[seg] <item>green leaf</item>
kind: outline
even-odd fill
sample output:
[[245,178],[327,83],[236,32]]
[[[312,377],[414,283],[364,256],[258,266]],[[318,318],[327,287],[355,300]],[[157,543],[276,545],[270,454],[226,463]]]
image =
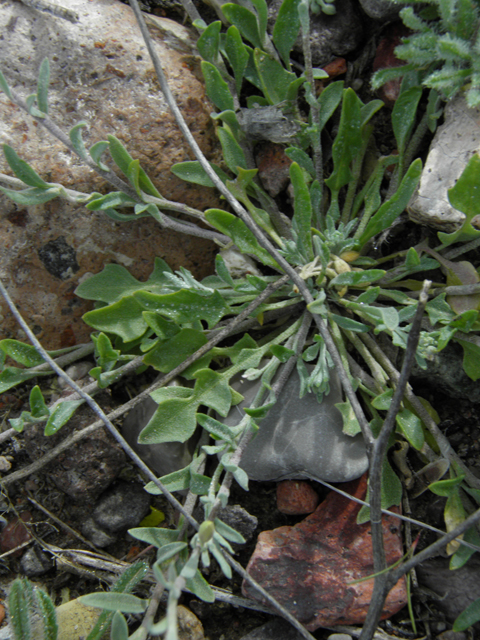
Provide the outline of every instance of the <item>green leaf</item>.
[[171,282],[165,277],[164,273],[172,273],[170,268],[161,258],[155,258],[154,270],[146,282],[141,282],[135,278],[122,266],[115,264],[107,264],[102,272],[91,277],[80,284],[75,290],[75,294],[83,299],[99,301],[107,304],[117,302],[123,298],[131,295],[139,290],[146,289],[161,290],[166,286],[171,286]]
[[270,349],[271,353],[283,363],[286,363],[291,357],[295,355],[294,351],[285,347],[282,345],[272,345]]
[[44,435],[49,436],[57,433],[60,428],[65,425],[72,416],[78,407],[85,401],[81,398],[80,400],[66,401],[61,402],[54,410],[49,417],[45,427]]
[[386,202],[382,205],[375,215],[371,218],[359,239],[360,246],[362,246],[371,238],[390,226],[393,222],[405,209],[419,181],[422,169],[422,163],[419,158],[411,164],[395,194]]
[[10,616],[10,620],[16,639],[23,640],[29,640],[32,638],[31,633],[31,627],[30,620],[33,614],[32,591],[28,588],[26,579],[17,578],[13,583],[10,592],[8,601]]
[[370,269],[372,270],[356,271],[352,271],[341,273],[330,281],[330,286],[341,286],[345,285],[350,286],[361,286],[373,283],[374,281],[378,280],[384,276],[386,272],[380,269]]
[[44,58],[40,66],[38,78],[37,89],[37,103],[38,107],[44,114],[48,114],[48,94],[50,74],[49,62],[48,58]]
[[453,632],[460,632],[465,630],[477,623],[480,619],[480,598],[473,602],[458,616],[454,622],[453,627]]
[[6,94],[8,98],[12,99],[13,97],[9,86],[2,72],[0,70],[0,89]]
[[165,545],[178,540],[179,531],[170,529],[155,527],[141,527],[128,530],[129,535],[136,539],[159,548],[163,547]]
[[[178,163],[172,166],[170,170],[172,173],[183,180],[204,186],[211,187],[215,186],[201,165],[198,161],[185,161],[187,162]],[[220,179],[224,184],[228,179],[228,175],[221,169],[217,166],[211,163],[209,163],[212,168]]]
[[36,351],[35,347],[13,339],[5,339],[0,341],[0,350],[17,362],[27,367],[37,366],[44,363],[43,357]]
[[[189,323],[198,320],[206,320],[209,328],[213,328],[229,310],[218,290],[206,296],[190,290],[182,289],[174,293],[159,295],[145,291],[135,291],[133,298],[136,303],[149,311],[154,311],[179,323]],[[100,312],[101,310],[90,312],[91,314]],[[146,325],[142,317],[142,322]]]
[[[148,563],[142,562],[137,562],[126,569],[120,576],[113,586],[111,591],[117,593],[128,593],[141,581],[148,571]],[[95,626],[89,634],[86,640],[101,640],[104,636],[105,632],[114,616],[112,612],[103,611],[99,616]]]
[[[390,465],[387,459],[385,459],[382,470],[381,501],[381,505],[382,509],[388,509],[392,506],[397,506],[401,504],[403,492],[402,484]],[[357,517],[357,524],[362,524],[369,521],[370,517],[370,507],[362,506]],[[370,501],[369,491],[367,491],[366,503]]]
[[197,413],[197,422],[216,440],[224,440],[234,445],[234,439],[236,434],[236,430],[218,421],[211,417],[201,413]]
[[43,395],[38,384],[31,389],[29,400],[30,408],[32,417],[37,418],[48,416],[50,412],[44,400]]
[[87,209],[94,211],[126,206],[135,206],[135,200],[134,200],[122,192],[112,192],[99,198],[90,201],[86,206]]
[[29,206],[43,204],[57,198],[62,192],[61,187],[52,187],[47,189],[41,188],[33,188],[22,190],[14,190],[0,187],[0,190],[8,197],[16,203],[23,206]]
[[114,349],[109,338],[103,333],[96,336],[91,336],[95,346],[97,361],[103,371],[110,371],[114,366],[122,353],[118,350]]
[[215,268],[216,272],[221,280],[233,288],[234,288],[234,282],[232,278],[224,260],[220,252],[215,259]]
[[101,156],[109,147],[109,143],[106,141],[100,141],[91,146],[89,154],[92,159],[97,165],[101,169],[105,171],[109,171],[109,167],[100,161]]
[[221,21],[214,21],[205,30],[197,41],[197,47],[199,52],[203,59],[215,65],[217,63],[220,41],[220,32],[222,24]]
[[241,91],[242,82],[249,58],[249,54],[243,42],[238,28],[234,25],[231,25],[227,31],[225,41],[225,51],[234,73],[237,93],[239,95]]
[[252,4],[256,8],[258,28],[261,42],[263,43],[265,39],[267,27],[268,15],[268,8],[267,4],[265,0],[251,0]]
[[344,82],[342,81],[337,81],[328,85],[322,91],[318,99],[318,103],[320,108],[319,127],[320,133],[325,125],[339,105],[342,98]]
[[166,400],[160,404],[155,413],[149,422],[144,428],[140,434],[138,442],[142,444],[151,444],[163,442],[184,442],[189,439],[195,430],[196,424],[196,411],[198,404],[193,397],[191,398],[174,398]]
[[237,531],[228,525],[223,522],[218,518],[215,518],[215,528],[218,533],[225,538],[231,542],[238,544],[243,544],[246,542],[244,537]]
[[255,65],[261,82],[263,93],[271,105],[276,105],[286,100],[290,84],[297,79],[294,73],[286,71],[282,65],[267,54],[259,49],[255,49],[254,54]]
[[51,375],[51,371],[43,372],[30,372],[13,367],[6,367],[0,374],[0,394],[15,386],[40,375],[44,376],[47,375]]
[[108,333],[112,333],[122,338],[123,342],[130,342],[142,336],[147,329],[147,325],[142,315],[144,308],[133,296],[129,296],[105,307],[88,312],[83,316],[83,320],[90,326],[98,330]]
[[253,44],[256,48],[262,48],[263,44],[263,41],[260,35],[258,21],[256,15],[245,7],[231,3],[227,3],[222,5],[222,11],[229,22],[236,26],[244,38]]
[[238,173],[239,167],[247,170],[247,163],[243,151],[231,132],[230,129],[223,126],[216,131],[219,138],[222,148],[224,160],[230,170],[236,174]]
[[[133,160],[134,160],[120,141],[114,135],[107,135],[110,153],[114,161],[127,178],[129,167]],[[161,198],[161,195],[155,187],[142,168],[139,169],[139,183],[143,191],[149,195],[156,197]]]
[[[82,128],[89,126],[86,122],[82,121],[77,124],[70,129],[69,133],[69,137],[72,144],[79,157],[83,159],[88,161],[88,153],[84,144],[82,137]],[[108,143],[104,143],[107,147],[108,147]]]
[[336,136],[332,149],[332,155],[334,162],[334,170],[325,183],[332,192],[337,192],[352,179],[351,164],[356,155],[360,150],[362,145],[361,126],[361,109],[362,103],[353,90],[351,88],[344,90],[342,109],[338,132]]
[[347,330],[360,333],[361,332],[366,332],[370,330],[369,326],[352,319],[344,316],[340,316],[332,313],[330,316],[333,321],[340,327]]
[[343,433],[352,437],[356,435],[361,432],[361,428],[359,423],[356,417],[352,407],[350,401],[346,400],[348,401],[341,403],[336,403],[335,406],[340,412],[342,416],[343,422]]
[[450,234],[438,232],[438,236],[443,245],[447,246],[455,242],[463,242],[475,239],[480,236],[480,230],[474,228],[471,223],[472,220],[475,216],[480,214],[480,206],[477,192],[480,181],[480,156],[476,153],[469,161],[457,182],[448,192],[449,201],[452,206],[465,214],[466,218],[461,228]]
[[[460,568],[466,564],[470,558],[475,552],[475,550],[467,547],[464,545],[460,545],[459,549],[451,558],[449,568],[451,570],[455,570]],[[480,547],[480,536],[477,531],[475,525],[466,531],[463,537],[464,541]]]
[[215,596],[213,591],[210,586],[201,573],[198,568],[195,575],[193,578],[186,581],[186,588],[196,596],[202,600],[202,601],[211,603],[215,601]]
[[212,63],[202,60],[201,67],[205,82],[206,92],[210,99],[220,111],[229,110],[234,110],[234,100],[227,83],[223,79],[217,68]]
[[230,237],[238,248],[245,253],[253,255],[259,258],[263,264],[277,268],[279,267],[276,262],[265,249],[260,246],[252,232],[247,228],[244,222],[232,214],[219,209],[210,209],[205,212],[205,216],[208,222],[215,228]]
[[415,122],[418,104],[422,93],[422,87],[414,87],[402,92],[395,102],[392,114],[392,124],[400,155],[403,154],[407,145]]
[[290,177],[294,192],[294,213],[292,222],[292,226],[298,236],[298,243],[301,249],[308,261],[312,261],[314,256],[313,251],[311,230],[312,218],[312,208],[309,189],[305,181],[302,169],[295,161],[290,165]]
[[[3,149],[6,160],[16,177],[31,187],[35,187],[40,190],[49,189],[50,185],[43,180],[30,166],[30,165],[20,158],[12,147],[7,144],[3,144]],[[29,189],[21,192],[13,192],[16,193],[26,193],[31,191]],[[4,190],[5,193],[9,192],[12,190]]]
[[445,480],[441,480],[433,483],[428,486],[430,490],[437,495],[444,497],[449,497],[457,491],[459,486],[466,476],[462,475],[457,477]]
[[35,587],[34,592],[34,596],[37,604],[40,611],[43,630],[43,640],[57,640],[58,628],[55,606],[49,596],[42,589]]
[[83,605],[101,608],[110,611],[121,611],[125,613],[138,614],[144,613],[148,605],[148,601],[139,598],[130,594],[110,592],[103,592],[99,593],[92,593],[78,598]]
[[[185,468],[162,477],[161,480],[165,487],[171,492],[175,491],[188,490],[190,485],[190,467]],[[154,482],[150,482],[145,486],[145,490],[152,495],[161,495],[162,491],[156,486]]]
[[463,360],[463,367],[465,372],[472,380],[477,381],[480,377],[480,347],[476,344],[460,340],[457,335],[456,340],[463,348],[464,355]]
[[162,563],[174,557],[181,551],[188,547],[187,542],[171,542],[161,547],[157,553],[157,562]]
[[290,69],[290,52],[298,36],[300,28],[300,22],[298,14],[298,8],[299,0],[284,0],[280,7],[273,31],[272,38],[276,48],[286,67]]
[[399,430],[413,447],[418,450],[421,450],[425,441],[421,420],[417,416],[407,409],[401,409],[396,416],[396,423]]
[[188,328],[183,328],[176,335],[165,341],[163,341],[146,354],[143,360],[145,364],[152,366],[159,372],[167,373],[183,362],[208,341],[205,335],[200,331]]
[[128,625],[126,619],[120,611],[116,611],[112,618],[110,640],[128,640],[129,633],[128,630]]
[[315,178],[315,170],[313,162],[310,157],[306,152],[301,149],[297,147],[288,147],[285,151],[285,153],[291,160],[299,165],[303,169],[313,178]]

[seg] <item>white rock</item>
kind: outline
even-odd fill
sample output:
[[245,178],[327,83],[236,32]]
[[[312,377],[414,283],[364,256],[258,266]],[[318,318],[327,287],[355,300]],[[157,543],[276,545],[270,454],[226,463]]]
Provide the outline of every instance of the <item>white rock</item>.
[[448,190],[453,187],[470,159],[480,148],[480,109],[474,109],[468,108],[463,97],[457,97],[445,106],[445,122],[436,131],[421,178],[418,189],[413,195],[408,207],[410,217],[413,221],[433,227],[445,232],[452,232],[462,223],[465,217],[463,213],[453,208],[448,201]]

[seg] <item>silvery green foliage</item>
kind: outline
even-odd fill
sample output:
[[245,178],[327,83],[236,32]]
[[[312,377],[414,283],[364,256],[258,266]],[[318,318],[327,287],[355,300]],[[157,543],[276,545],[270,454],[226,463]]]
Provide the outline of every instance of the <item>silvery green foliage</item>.
[[446,99],[450,99],[464,87],[467,104],[473,108],[480,103],[480,36],[478,28],[480,16],[478,3],[467,0],[430,0],[420,3],[401,0],[399,1],[414,5],[406,7],[399,14],[406,26],[415,33],[403,38],[403,43],[395,48],[395,55],[408,63],[405,67],[381,70],[374,74],[372,81],[373,88],[377,88],[389,80],[404,75],[407,71],[416,70],[420,72],[424,85],[439,92]]

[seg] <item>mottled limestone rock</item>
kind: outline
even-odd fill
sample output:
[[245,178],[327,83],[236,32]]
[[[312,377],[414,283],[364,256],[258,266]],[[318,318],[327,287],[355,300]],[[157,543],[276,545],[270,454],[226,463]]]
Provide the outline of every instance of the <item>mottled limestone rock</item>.
[[[83,120],[89,124],[83,135],[87,148],[111,134],[119,138],[147,172],[160,192],[167,198],[201,209],[219,205],[213,190],[184,183],[168,171],[171,164],[192,158],[159,89],[150,60],[130,7],[113,0],[92,3],[87,0],[69,0],[68,7],[79,14],[79,21],[74,24],[15,2],[5,3],[0,14],[0,56],[3,72],[11,87],[24,97],[35,91],[39,66],[44,56],[50,59],[50,116],[66,133],[75,124]],[[117,223],[100,212],[91,212],[58,199],[39,206],[21,207],[0,195],[0,274],[24,316],[46,347],[52,349],[86,341],[90,332],[80,317],[92,306],[72,293],[85,274],[99,272],[107,262],[115,262],[128,268],[135,277],[145,279],[152,270],[154,257],[163,257],[174,270],[183,265],[200,278],[211,273],[215,246],[208,241],[161,229],[153,219],[147,218],[132,222]],[[45,179],[85,193],[111,190],[104,180],[84,165],[53,136],[0,93],[0,142],[9,144]],[[166,19],[158,19],[152,33],[172,89],[196,139],[210,160],[216,161],[219,147],[209,115],[212,109],[199,78],[199,59],[192,55],[192,32]],[[0,309],[3,337],[23,338],[22,334],[2,302]],[[0,158],[0,172],[12,174],[2,154]]]

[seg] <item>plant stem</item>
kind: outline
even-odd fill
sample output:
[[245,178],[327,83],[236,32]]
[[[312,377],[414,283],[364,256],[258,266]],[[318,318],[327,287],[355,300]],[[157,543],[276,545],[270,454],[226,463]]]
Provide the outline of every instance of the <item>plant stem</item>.
[[[405,390],[414,360],[421,327],[421,322],[428,297],[427,293],[431,283],[425,280],[416,313],[409,333],[406,351],[400,376],[385,420],[379,435],[374,443],[373,454],[370,459],[369,483],[370,495],[370,515],[374,569],[376,574],[383,571],[386,566],[383,532],[381,501],[381,480],[384,461],[388,447],[389,438],[395,426],[395,421]],[[360,640],[371,640],[379,622],[388,590],[386,590],[389,574],[381,573],[375,577],[372,597]]]

